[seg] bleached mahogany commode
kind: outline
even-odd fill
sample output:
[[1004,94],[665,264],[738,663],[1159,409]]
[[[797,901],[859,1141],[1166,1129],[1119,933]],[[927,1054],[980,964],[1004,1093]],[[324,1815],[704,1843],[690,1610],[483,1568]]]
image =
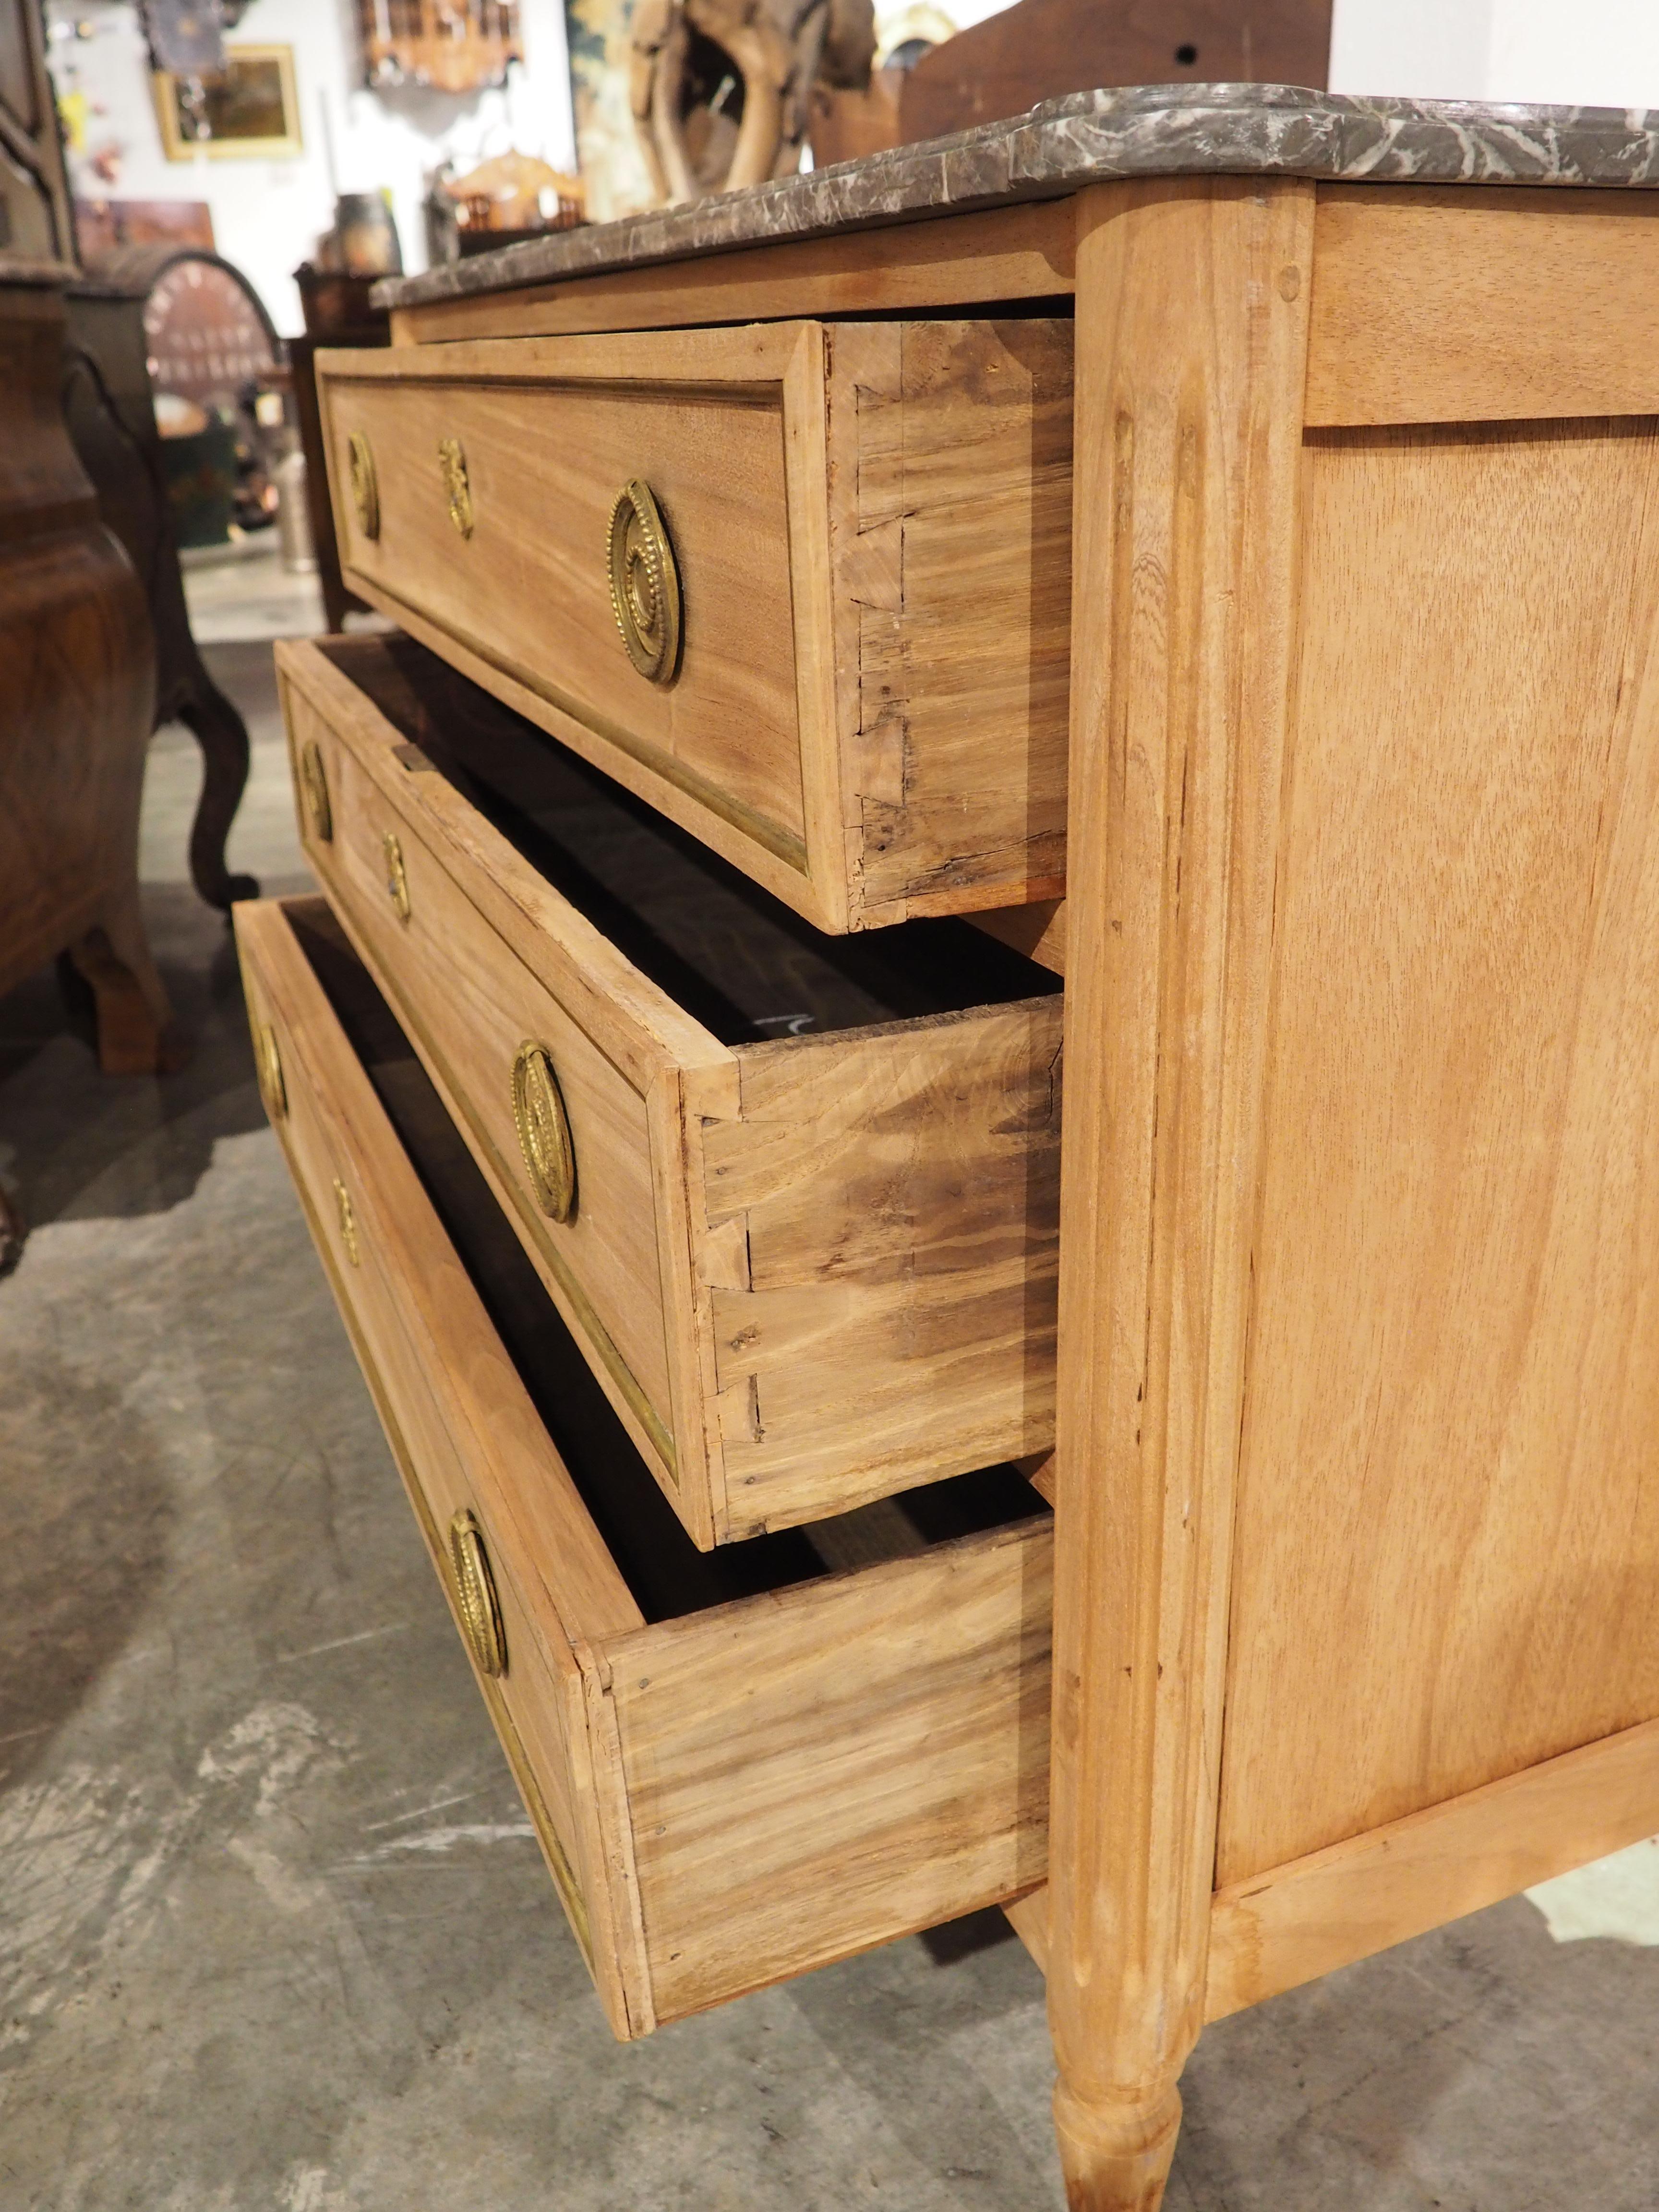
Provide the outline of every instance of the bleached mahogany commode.
[[839,1512],[917,1483],[1052,1449],[1061,1001],[1056,978],[955,921],[916,921],[860,939],[823,938],[408,639],[279,646],[278,668],[299,775],[307,853],[341,921],[398,1016],[599,1380],[688,1530],[703,1547]]
[[[602,902],[538,866],[520,804],[343,697],[362,647],[284,664],[317,866],[339,921],[266,909],[243,919],[268,1093],[459,1615],[612,2016],[626,2033],[970,1902],[1002,1899],[1046,1958],[1061,2158],[1079,2212],[1152,2212],[1170,2170],[1182,2064],[1205,2022],[1659,1829],[1659,132],[1641,115],[1365,102],[1272,88],[1178,88],[1084,95],[937,145],[578,234],[392,286],[388,353],[319,359],[350,586],[420,645],[805,918],[916,969],[904,933],[957,930],[956,974],[997,937],[1064,968],[1051,1819],[1018,1717],[1042,1710],[1049,1529],[1017,1478],[859,1446],[852,1516],[699,1553],[664,1504],[645,1424],[599,1350],[575,1292],[603,1319],[599,1256],[565,1280],[495,1163],[514,1173],[490,1066],[508,1008],[556,1003],[627,1074],[626,1028],[678,1087],[674,1115],[590,1115],[592,1197],[634,1176],[661,1284],[713,1269],[656,1405],[678,1466],[718,1433],[737,1452],[684,1522],[700,1544],[741,1534],[732,1471],[765,1429],[769,1373],[691,1360],[756,1291],[754,1215],[687,1225],[748,1103],[748,1055],[628,954],[638,991],[570,915],[599,930]],[[1006,1411],[1010,1284],[1030,1310],[1024,1373],[1045,1374],[1041,1028],[1055,1002],[994,990],[912,1013],[920,1083],[857,1104],[860,1141],[939,1166],[923,1133],[962,1082],[964,1125],[1032,1163],[1030,1211],[925,1176],[934,1204],[909,1212],[872,1179],[793,1225],[826,1234],[814,1294],[903,1277],[869,1240],[914,1221],[921,1250],[983,1267]],[[556,1200],[560,1045],[527,1024],[526,1158]],[[610,1549],[617,1497],[649,1498],[681,1547],[661,1578]],[[969,1308],[935,1298],[957,1351],[927,1370],[930,1417],[976,1384]],[[538,1373],[556,1357],[591,1398],[589,1424],[562,1455],[538,1407],[589,1403]],[[488,1052],[448,1058],[435,1025],[446,975]],[[382,1052],[342,926],[404,1020]],[[800,1170],[769,1138],[740,1170],[769,1202]],[[875,1366],[928,1342],[902,1297]],[[781,1391],[814,1344],[804,1305],[781,1340]],[[954,1023],[967,1058],[948,1077],[920,1042]],[[1066,820],[1056,773],[1060,696],[1070,728]]]

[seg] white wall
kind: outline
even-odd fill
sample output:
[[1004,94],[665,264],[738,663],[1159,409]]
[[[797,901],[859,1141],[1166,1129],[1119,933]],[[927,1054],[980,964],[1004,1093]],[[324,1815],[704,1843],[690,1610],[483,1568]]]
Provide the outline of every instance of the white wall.
[[1330,80],[1332,89],[1348,92],[1628,107],[1659,105],[1659,0],[1334,0]]
[[[50,0],[53,21],[91,26],[91,38],[52,39],[53,70],[62,91],[75,82],[91,101],[85,155],[70,159],[77,197],[204,200],[211,207],[218,249],[249,276],[284,335],[300,331],[302,320],[291,274],[332,221],[332,198],[324,149],[323,109],[328,107],[340,191],[391,189],[406,270],[424,266],[423,199],[426,173],[449,155],[463,168],[511,146],[568,171],[575,167],[562,0],[520,0],[526,64],[506,89],[464,97],[427,92],[375,93],[362,88],[351,0],[255,0],[231,35],[231,45],[286,44],[294,46],[304,154],[283,161],[197,156],[179,163],[164,158],[137,8],[122,0]],[[90,171],[90,157],[112,141],[122,149],[118,181],[108,185]]]
[[1659,6],[1652,0],[1497,0],[1488,64],[1487,95],[1498,100],[1539,100],[1616,106],[1659,106]]
[[1479,96],[1483,88],[1495,0],[1334,0],[1329,85],[1335,91],[1420,97]]

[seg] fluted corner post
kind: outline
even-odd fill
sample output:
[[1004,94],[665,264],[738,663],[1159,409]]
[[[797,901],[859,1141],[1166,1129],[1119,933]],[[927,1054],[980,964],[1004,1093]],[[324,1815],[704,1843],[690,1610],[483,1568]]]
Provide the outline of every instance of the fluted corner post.
[[1096,187],[1078,202],[1073,607],[1061,1253],[1049,2010],[1057,2058],[1056,2123],[1072,2212],[1157,2212],[1180,2127],[1179,2075],[1203,2020],[1221,1749],[1233,1504],[1243,1406],[1279,811],[1292,675],[1297,505],[1315,188],[1297,180],[1192,178]]

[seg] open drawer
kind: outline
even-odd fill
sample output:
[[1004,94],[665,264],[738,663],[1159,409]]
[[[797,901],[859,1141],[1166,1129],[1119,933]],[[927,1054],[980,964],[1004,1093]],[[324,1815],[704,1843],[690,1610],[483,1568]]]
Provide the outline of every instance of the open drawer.
[[919,921],[860,937],[824,938],[687,836],[406,637],[282,644],[276,652],[307,853],[351,939],[401,1021],[552,1297],[688,1530],[704,1547],[833,1514],[920,1483],[1053,1448],[1061,1005],[1056,978],[959,920]]
[[899,1935],[1028,1891],[1045,1877],[1052,1549],[1049,1516],[1031,1488],[1006,1467],[954,1480],[805,1528],[703,1554],[681,1529],[545,1297],[403,1035],[320,899],[240,906],[235,922],[262,1086],[319,1249],[483,1692],[616,2033],[624,2037]]
[[1072,323],[1062,317],[788,324],[319,353],[319,394],[345,582],[459,667],[680,823],[822,928],[837,932],[1056,896],[1063,890],[1072,529]]

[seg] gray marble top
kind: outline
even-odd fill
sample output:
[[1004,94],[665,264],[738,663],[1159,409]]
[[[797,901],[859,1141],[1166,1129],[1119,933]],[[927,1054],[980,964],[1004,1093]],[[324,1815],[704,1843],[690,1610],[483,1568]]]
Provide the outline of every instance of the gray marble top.
[[787,238],[828,234],[911,216],[959,212],[1004,202],[1060,196],[1090,183],[1146,174],[1277,174],[1315,179],[1451,184],[1659,187],[1659,111],[1357,98],[1275,85],[1173,85],[1107,89],[1051,100],[1020,117],[690,204],[550,235],[376,287],[377,305],[410,306]]

